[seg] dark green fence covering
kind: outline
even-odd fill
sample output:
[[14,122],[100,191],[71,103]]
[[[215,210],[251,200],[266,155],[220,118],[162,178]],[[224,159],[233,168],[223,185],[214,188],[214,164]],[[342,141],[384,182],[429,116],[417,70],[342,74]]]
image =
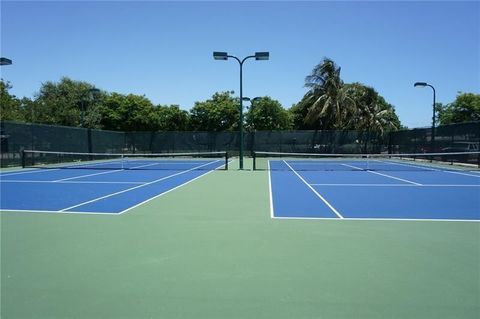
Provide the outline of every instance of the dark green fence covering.
[[[227,151],[232,155],[238,154],[239,146],[239,132],[122,132],[48,125],[1,121],[0,126],[1,156],[1,166],[21,166],[21,150],[33,150],[75,152],[116,153],[162,153],[185,152]],[[307,153],[423,153],[432,151],[431,128],[420,128],[380,134],[358,131],[312,131],[308,130],[284,131],[264,131],[246,132],[244,140],[247,155],[252,151],[290,152]],[[478,151],[480,138],[480,122],[439,126],[435,129],[434,152]]]

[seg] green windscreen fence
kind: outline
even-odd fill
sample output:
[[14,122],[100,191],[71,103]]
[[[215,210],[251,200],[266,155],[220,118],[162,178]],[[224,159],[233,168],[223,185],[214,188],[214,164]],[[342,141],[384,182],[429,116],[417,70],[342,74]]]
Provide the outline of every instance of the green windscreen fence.
[[[0,125],[1,157],[1,166],[21,166],[21,150],[31,150],[65,152],[121,153],[126,154],[192,152],[206,152],[227,151],[232,156],[238,155],[240,145],[239,132],[149,132],[127,132],[113,131],[2,121]],[[435,130],[434,144],[432,145],[432,133],[430,127],[392,132],[385,134],[348,130],[314,131],[305,130],[279,131],[265,131],[245,132],[244,141],[245,154],[249,155],[254,151],[333,154],[398,153],[424,153],[433,151],[438,152],[451,152],[478,151],[480,138],[480,122],[438,126]]]
[[249,148],[257,151],[315,153],[377,153],[386,150],[385,144],[387,140],[379,134],[356,131],[346,131],[260,131],[251,133],[247,141],[250,141]]
[[479,151],[480,133],[480,122],[473,122],[469,123],[464,123],[439,126],[435,128],[433,141],[432,145],[432,128],[419,128],[415,129],[398,131],[390,133],[388,144],[390,153],[423,153],[446,152],[458,152]]

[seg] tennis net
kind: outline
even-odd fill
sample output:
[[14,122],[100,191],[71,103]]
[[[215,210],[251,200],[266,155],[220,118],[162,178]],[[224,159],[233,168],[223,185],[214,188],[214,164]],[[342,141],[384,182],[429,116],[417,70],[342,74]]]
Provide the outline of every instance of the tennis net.
[[420,171],[451,170],[474,171],[480,171],[480,152],[430,153],[400,154],[332,154],[298,153],[260,152],[253,152],[253,170],[284,170],[307,171]]
[[228,170],[228,156],[227,152],[208,152],[186,153],[166,153],[132,154],[94,153],[60,152],[31,150],[24,150],[22,153],[22,167],[27,168],[52,168],[57,169],[64,168],[69,169],[132,170],[210,170],[221,169]]

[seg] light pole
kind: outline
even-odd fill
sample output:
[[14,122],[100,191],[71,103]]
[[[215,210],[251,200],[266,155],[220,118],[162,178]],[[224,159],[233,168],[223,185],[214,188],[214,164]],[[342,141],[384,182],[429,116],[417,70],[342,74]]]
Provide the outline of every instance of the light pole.
[[433,89],[433,112],[432,119],[431,138],[431,152],[435,152],[435,111],[436,97],[436,93],[435,88],[431,85],[425,82],[416,82],[414,85],[414,87],[422,87],[422,88],[427,86]]
[[255,55],[251,55],[241,59],[237,57],[230,55],[226,52],[213,52],[213,56],[215,60],[228,60],[228,58],[234,58],[239,63],[240,67],[240,111],[239,128],[240,140],[239,163],[239,169],[242,170],[243,168],[244,143],[243,128],[243,87],[242,78],[243,68],[243,64],[247,59],[251,58],[255,58],[255,60],[269,60],[269,52],[256,52]]

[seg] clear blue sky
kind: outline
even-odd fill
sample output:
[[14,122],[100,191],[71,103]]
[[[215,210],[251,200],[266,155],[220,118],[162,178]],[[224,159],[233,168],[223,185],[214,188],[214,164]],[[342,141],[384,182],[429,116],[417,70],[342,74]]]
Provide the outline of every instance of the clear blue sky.
[[449,103],[455,99],[458,91],[480,93],[480,2],[311,2],[199,2],[136,2],[88,1],[27,2],[1,1],[1,55],[12,59],[14,65],[2,67],[1,76],[13,85],[12,93],[19,97],[32,97],[39,89],[42,82],[57,81],[63,76],[89,82],[106,91],[144,95],[156,104],[178,104],[185,109],[190,109],[196,101],[206,100],[218,91],[234,90],[239,95],[239,69],[237,61],[214,61],[212,51],[224,51],[242,58],[257,51],[270,51],[270,61],[248,60],[244,66],[244,95],[250,97],[267,95],[279,100],[286,109],[305,95],[304,79],[325,56],[333,59],[342,69],[341,76],[346,83],[359,82],[373,87],[394,106],[403,124],[410,127],[429,126],[431,122],[432,90],[412,87],[415,81],[424,81],[436,86],[438,102]]

